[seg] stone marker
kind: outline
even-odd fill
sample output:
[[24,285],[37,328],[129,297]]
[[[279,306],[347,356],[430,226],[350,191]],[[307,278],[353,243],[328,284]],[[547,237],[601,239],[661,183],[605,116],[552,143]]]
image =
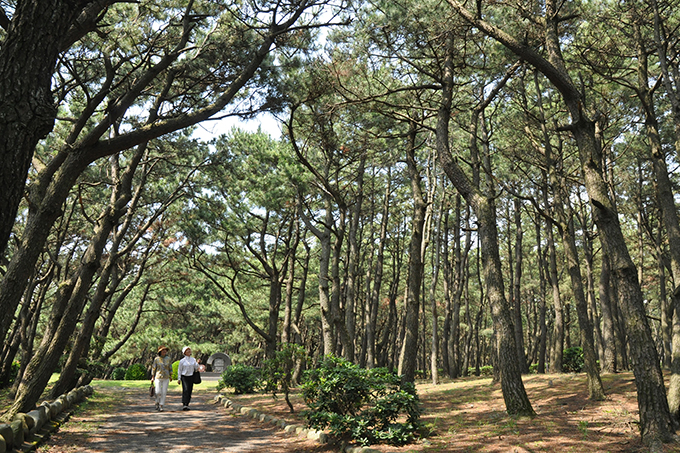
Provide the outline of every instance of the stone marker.
[[224,353],[219,352],[211,355],[208,360],[207,364],[212,366],[212,371],[220,374],[225,371],[228,366],[231,366],[231,360],[229,356]]

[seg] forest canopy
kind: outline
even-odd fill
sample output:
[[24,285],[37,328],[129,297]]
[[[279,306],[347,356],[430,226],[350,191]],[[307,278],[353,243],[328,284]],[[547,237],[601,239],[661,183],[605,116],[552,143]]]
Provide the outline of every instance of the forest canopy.
[[[670,441],[680,422],[680,328],[680,234],[678,207],[680,151],[680,18],[675,0],[570,2],[462,1],[218,0],[57,0],[51,2],[0,0],[0,293],[1,383],[16,396],[6,416],[35,407],[53,372],[60,373],[54,396],[132,363],[148,364],[160,343],[176,352],[188,343],[199,356],[226,351],[236,363],[259,366],[289,342],[303,347],[310,368],[331,354],[364,368],[385,367],[397,371],[403,381],[453,379],[490,369],[501,386],[508,414],[535,415],[522,383],[522,374],[573,371],[572,355],[582,352],[590,399],[605,398],[600,374],[632,369],[636,376],[642,440],[650,445]],[[275,119],[281,134],[220,126],[263,116]]]

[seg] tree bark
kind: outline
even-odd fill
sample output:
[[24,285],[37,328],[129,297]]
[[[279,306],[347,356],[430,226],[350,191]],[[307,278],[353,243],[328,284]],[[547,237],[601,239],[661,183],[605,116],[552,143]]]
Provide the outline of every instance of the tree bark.
[[[58,0],[47,2],[33,0],[18,2],[9,28],[0,48],[0,255],[4,254],[13,226],[19,203],[22,198],[28,171],[36,145],[52,131],[57,111],[51,91],[52,77],[63,39],[82,10],[90,2],[83,0]],[[6,330],[0,332],[0,339],[4,339]],[[3,313],[15,313],[12,309]]]
[[364,190],[363,186],[366,158],[366,153],[362,153],[357,171],[356,194],[354,198],[354,204],[350,221],[349,238],[349,247],[347,265],[347,273],[345,307],[345,329],[347,332],[346,357],[350,362],[354,362],[355,358],[356,324],[356,316],[355,309],[357,296],[358,276],[359,246],[357,238],[359,231],[361,213],[363,206]]
[[[518,355],[514,335],[514,328],[510,311],[505,295],[499,249],[495,207],[492,199],[483,196],[481,191],[470,182],[451,154],[449,147],[449,136],[448,129],[451,112],[451,105],[453,89],[453,57],[448,51],[443,68],[442,79],[443,83],[442,98],[438,112],[436,132],[436,143],[439,160],[444,171],[457,190],[473,209],[479,223],[478,231],[485,284],[493,318],[495,331],[498,338],[498,368],[501,378],[501,385],[507,412],[512,415],[535,415],[522,381],[520,368],[517,362]],[[477,137],[472,128],[471,137],[471,146],[475,148]],[[476,127],[477,119],[473,113],[472,127]]]
[[[633,25],[637,50],[637,71],[638,75],[637,96],[641,103],[645,118],[645,126],[650,148],[651,159],[656,179],[657,198],[667,236],[670,260],[670,267],[673,279],[676,285],[680,280],[680,224],[665,156],[660,136],[653,92],[649,85],[648,58],[642,35],[640,19],[633,17]],[[680,338],[673,338],[673,344],[678,347],[672,348],[671,375],[668,393],[668,402],[671,413],[677,424],[680,420]],[[680,308],[680,285],[671,292],[675,315],[680,325],[680,318],[678,312]]]
[[516,232],[515,253],[515,268],[513,286],[514,286],[512,307],[513,311],[516,343],[517,347],[519,365],[522,373],[529,373],[529,367],[525,353],[523,327],[521,305],[521,281],[523,261],[523,252],[522,247],[523,233],[521,215],[521,203],[519,199],[514,199],[514,211]]
[[640,411],[642,441],[651,447],[673,440],[674,427],[669,408],[658,356],[647,320],[640,284],[618,220],[618,214],[608,193],[601,166],[601,148],[595,137],[595,124],[585,113],[583,99],[580,91],[573,83],[566,69],[560,49],[557,6],[553,0],[546,1],[545,22],[545,43],[548,59],[544,58],[532,49],[495,27],[483,21],[468,11],[456,0],[447,0],[466,20],[496,40],[544,74],[560,92],[572,118],[571,130],[577,143],[585,184],[593,209],[593,217],[598,228],[603,245],[609,254],[612,265],[612,275],[616,281],[618,299],[625,310],[625,319],[629,338],[630,354],[633,364]]
[[403,340],[399,361],[399,373],[402,377],[402,382],[414,382],[417,363],[419,321],[420,297],[423,274],[422,247],[426,209],[427,207],[421,188],[421,177],[415,159],[417,129],[412,123],[409,130],[407,147],[406,152],[408,173],[411,185],[414,208],[411,236],[409,247],[409,253],[404,342]]
[[366,365],[369,369],[375,367],[377,363],[376,339],[378,313],[383,276],[384,256],[389,216],[391,184],[391,170],[388,170],[386,187],[383,201],[383,205],[377,250],[373,273],[373,282],[371,293],[367,297],[367,316],[366,337],[367,356]]
[[542,374],[546,372],[547,340],[547,325],[546,321],[547,303],[547,290],[546,275],[547,265],[542,248],[541,231],[541,222],[538,218],[536,223],[537,259],[539,270],[539,298],[540,298],[538,326],[539,337],[537,338],[538,346],[538,363],[537,372]]

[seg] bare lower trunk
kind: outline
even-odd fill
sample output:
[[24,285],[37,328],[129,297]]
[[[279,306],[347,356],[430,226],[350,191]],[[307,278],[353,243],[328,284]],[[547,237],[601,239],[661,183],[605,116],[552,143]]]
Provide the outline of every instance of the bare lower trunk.
[[416,135],[416,128],[412,126],[409,133],[409,138],[407,146],[407,159],[408,169],[414,203],[414,212],[409,250],[408,279],[407,283],[408,287],[406,302],[405,332],[399,360],[399,372],[404,382],[414,382],[417,363],[419,319],[420,297],[422,281],[423,266],[421,249],[423,240],[423,230],[425,219],[426,204],[421,189],[420,175],[415,161]]

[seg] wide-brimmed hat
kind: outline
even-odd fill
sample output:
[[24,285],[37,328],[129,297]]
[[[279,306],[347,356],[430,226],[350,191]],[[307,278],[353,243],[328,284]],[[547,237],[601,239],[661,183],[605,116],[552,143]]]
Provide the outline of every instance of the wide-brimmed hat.
[[156,352],[160,353],[163,350],[169,351],[169,348],[166,346],[159,346],[158,351]]
[[184,346],[186,347],[183,347],[182,352],[182,354],[186,354],[185,353],[187,349],[192,349],[188,346]]

